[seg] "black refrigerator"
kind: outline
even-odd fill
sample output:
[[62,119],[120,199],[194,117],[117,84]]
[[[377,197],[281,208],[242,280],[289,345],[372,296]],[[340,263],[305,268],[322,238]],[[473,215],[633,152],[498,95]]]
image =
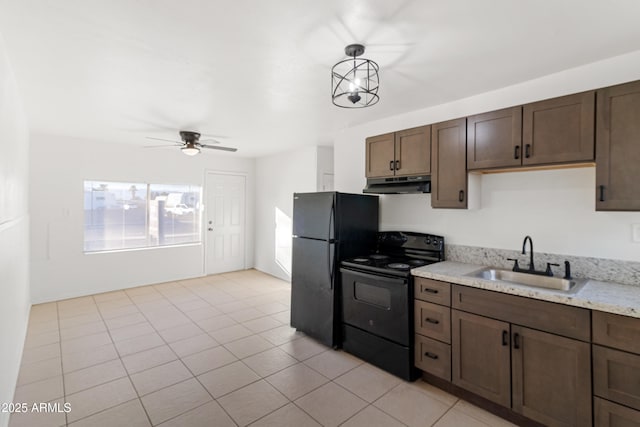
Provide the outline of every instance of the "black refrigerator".
[[378,196],[332,192],[319,192],[317,193],[294,193],[292,258],[291,299],[291,326],[328,346],[339,347],[341,343],[340,327],[341,299],[339,266],[340,260],[368,254],[375,248],[378,226]]

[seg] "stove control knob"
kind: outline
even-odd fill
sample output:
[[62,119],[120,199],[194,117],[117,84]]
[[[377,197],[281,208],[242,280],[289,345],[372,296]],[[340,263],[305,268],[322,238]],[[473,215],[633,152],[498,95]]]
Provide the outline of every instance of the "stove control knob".
[[427,246],[429,244],[431,244],[431,240],[428,238],[427,237],[426,242]]

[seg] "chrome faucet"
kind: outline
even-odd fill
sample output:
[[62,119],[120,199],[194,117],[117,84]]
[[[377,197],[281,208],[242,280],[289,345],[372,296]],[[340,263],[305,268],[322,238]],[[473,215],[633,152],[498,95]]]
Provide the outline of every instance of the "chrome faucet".
[[534,258],[533,245],[531,237],[527,235],[524,239],[522,249],[522,254],[525,255],[526,253],[526,245],[527,241],[529,241],[530,247],[530,259],[529,268],[530,272],[535,270],[534,262]]

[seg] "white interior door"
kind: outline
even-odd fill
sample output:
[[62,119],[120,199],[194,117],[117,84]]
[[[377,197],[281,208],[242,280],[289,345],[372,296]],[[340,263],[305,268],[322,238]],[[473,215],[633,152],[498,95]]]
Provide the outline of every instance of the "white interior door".
[[206,182],[207,202],[205,209],[206,251],[206,274],[214,274],[245,269],[245,203],[246,177],[241,175],[233,175],[208,173]]

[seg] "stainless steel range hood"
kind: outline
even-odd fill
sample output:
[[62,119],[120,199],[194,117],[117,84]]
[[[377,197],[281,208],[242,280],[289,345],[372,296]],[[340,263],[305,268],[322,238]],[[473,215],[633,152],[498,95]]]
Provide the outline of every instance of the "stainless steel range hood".
[[375,178],[368,178],[366,187],[363,189],[363,193],[386,194],[431,193],[431,178],[428,174],[423,176],[401,177]]

